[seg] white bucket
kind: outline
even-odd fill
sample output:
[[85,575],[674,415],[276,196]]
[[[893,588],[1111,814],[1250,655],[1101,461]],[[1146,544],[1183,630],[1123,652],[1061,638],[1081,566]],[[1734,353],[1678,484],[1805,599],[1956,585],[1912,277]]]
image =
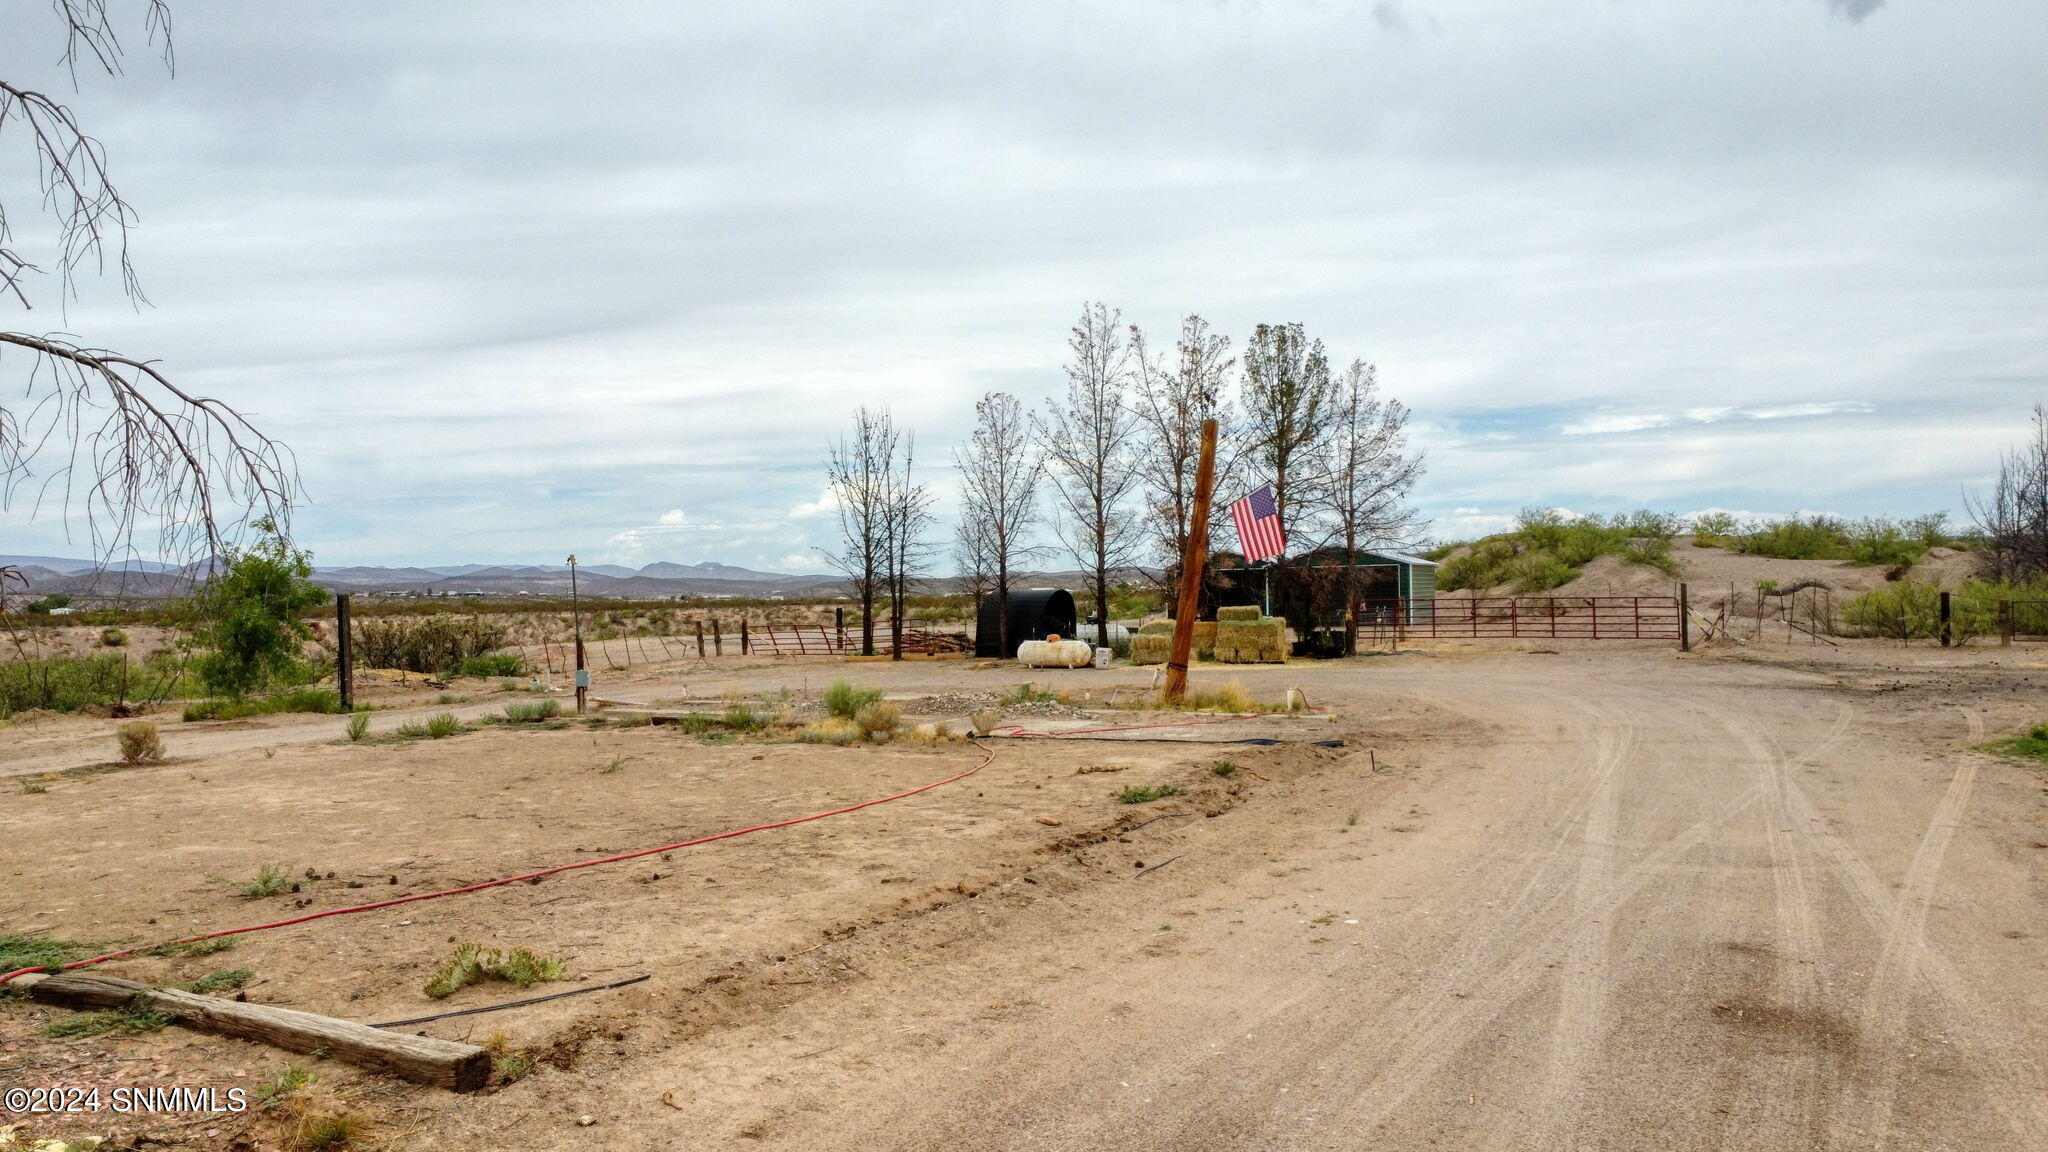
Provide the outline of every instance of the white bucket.
[[1094,651],[1094,666],[1098,669],[1107,669],[1111,667],[1114,653],[1112,648],[1104,647],[1096,647]]

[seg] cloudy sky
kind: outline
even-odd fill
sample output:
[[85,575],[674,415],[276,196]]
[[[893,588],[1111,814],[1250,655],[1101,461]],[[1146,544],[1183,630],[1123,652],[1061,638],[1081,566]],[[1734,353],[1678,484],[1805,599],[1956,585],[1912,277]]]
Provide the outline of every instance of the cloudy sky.
[[[177,75],[138,52],[124,77],[63,78],[45,5],[0,6],[0,77],[64,90],[144,215],[133,253],[155,308],[132,312],[107,285],[87,285],[70,312],[0,313],[0,326],[47,330],[158,359],[181,381],[244,406],[297,451],[307,494],[298,533],[322,563],[706,560],[812,571],[831,530],[819,502],[824,449],[857,403],[886,403],[912,428],[937,482],[981,392],[1006,388],[1037,404],[1061,387],[1065,332],[1085,299],[1108,301],[1163,343],[1191,310],[1239,340],[1258,321],[1301,321],[1340,360],[1363,357],[1411,408],[1430,469],[1418,498],[1443,538],[1489,529],[1523,506],[1903,514],[1959,507],[2048,392],[2048,16],[2040,0],[1574,0],[700,4],[317,0],[177,4]],[[1,552],[80,553],[56,516],[0,515]],[[21,143],[0,134],[0,191],[23,227]]]

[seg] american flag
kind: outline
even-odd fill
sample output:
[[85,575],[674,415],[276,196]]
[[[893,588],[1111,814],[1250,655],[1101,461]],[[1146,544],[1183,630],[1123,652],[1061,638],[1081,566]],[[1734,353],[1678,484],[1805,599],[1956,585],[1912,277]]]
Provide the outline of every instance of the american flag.
[[1286,545],[1271,484],[1264,485],[1233,504],[1231,511],[1244,560],[1249,564],[1283,555]]

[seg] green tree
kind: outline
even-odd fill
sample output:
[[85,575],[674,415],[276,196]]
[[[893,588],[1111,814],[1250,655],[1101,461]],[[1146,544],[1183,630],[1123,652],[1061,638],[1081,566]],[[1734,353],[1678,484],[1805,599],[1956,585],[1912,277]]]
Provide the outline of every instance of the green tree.
[[198,639],[209,651],[198,661],[200,675],[208,690],[240,698],[266,685],[304,682],[312,674],[302,655],[302,645],[311,635],[311,628],[297,616],[302,610],[327,602],[328,592],[312,582],[311,553],[293,547],[270,519],[257,521],[258,539],[249,549],[229,551],[224,568],[193,595]]

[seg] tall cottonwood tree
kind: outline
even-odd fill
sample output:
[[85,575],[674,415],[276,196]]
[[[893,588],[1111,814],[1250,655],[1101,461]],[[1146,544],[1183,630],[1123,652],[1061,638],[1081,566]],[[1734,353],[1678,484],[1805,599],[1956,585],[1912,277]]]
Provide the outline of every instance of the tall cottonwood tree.
[[[181,387],[151,361],[81,343],[66,334],[0,331],[0,511],[27,505],[31,516],[53,502],[67,527],[80,517],[99,560],[135,551],[137,533],[154,528],[156,552],[169,557],[226,554],[241,530],[259,518],[284,531],[297,485],[289,451],[259,431],[236,407]],[[38,179],[33,197],[14,185],[0,185],[0,298],[31,312],[44,277],[53,277],[59,303],[77,299],[82,274],[110,276],[135,307],[147,303],[130,257],[129,237],[138,215],[114,182],[105,145],[87,133],[73,109],[32,86],[0,79],[0,152],[15,147]],[[54,0],[59,79],[75,86],[81,69],[118,77],[126,54],[107,0]],[[138,2],[143,37],[171,64],[170,10],[165,0]],[[10,15],[9,35],[24,36],[26,17]]]
[[1184,318],[1171,357],[1148,358],[1142,333],[1134,326],[1131,336],[1140,377],[1131,406],[1141,427],[1143,442],[1137,454],[1137,469],[1146,509],[1145,531],[1165,569],[1180,563],[1190,534],[1203,421],[1214,418],[1227,427],[1229,420],[1228,386],[1235,359],[1229,355],[1230,339],[1212,332],[1204,318],[1192,314]]
[[976,423],[968,445],[954,454],[961,481],[962,515],[979,523],[993,575],[992,593],[997,601],[998,641],[1004,655],[1014,654],[1008,627],[1008,606],[1012,565],[1035,552],[1030,537],[1039,520],[1039,486],[1044,474],[1044,461],[1034,445],[1031,425],[1015,395],[991,391],[976,404]]
[[863,406],[854,413],[852,431],[830,449],[826,481],[835,503],[841,540],[839,550],[825,553],[830,564],[847,578],[851,590],[861,607],[861,654],[874,655],[875,602],[890,589],[895,569],[894,525],[899,515],[895,472],[900,434],[887,410]]
[[1308,340],[1300,323],[1256,326],[1243,354],[1242,417],[1238,425],[1240,482],[1245,488],[1271,482],[1283,532],[1293,549],[1296,526],[1310,508],[1316,475],[1333,421],[1338,393],[1321,340]]
[[1070,334],[1066,392],[1050,401],[1047,413],[1038,420],[1038,434],[1055,497],[1055,530],[1069,554],[1088,574],[1094,598],[1097,643],[1108,644],[1108,602],[1111,572],[1131,564],[1142,551],[1141,523],[1129,505],[1139,482],[1137,442],[1141,427],[1127,401],[1134,385],[1136,346],[1119,313],[1100,304],[1086,304]]
[[1416,530],[1416,516],[1407,498],[1423,472],[1423,457],[1406,452],[1407,409],[1398,400],[1381,396],[1375,367],[1356,359],[1337,377],[1329,431],[1320,470],[1312,482],[1312,502],[1321,514],[1325,539],[1342,547],[1346,565],[1347,652],[1355,651],[1358,609],[1355,570],[1358,550],[1367,543],[1404,540]]

